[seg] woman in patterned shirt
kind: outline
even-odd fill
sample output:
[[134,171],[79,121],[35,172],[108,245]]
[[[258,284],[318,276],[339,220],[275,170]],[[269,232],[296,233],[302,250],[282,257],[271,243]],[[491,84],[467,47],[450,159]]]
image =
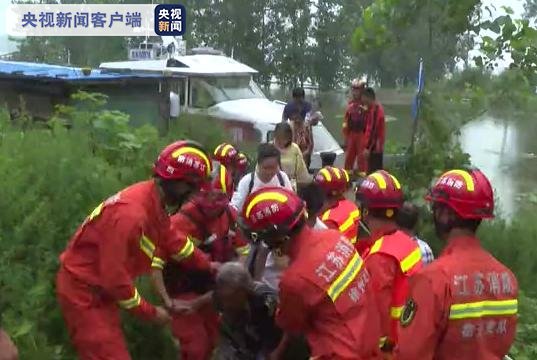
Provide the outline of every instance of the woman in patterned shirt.
[[305,121],[304,117],[298,112],[294,112],[291,116],[291,124],[293,131],[293,142],[297,144],[301,150],[307,167],[309,168],[311,160],[311,156],[313,148],[313,137],[311,125]]

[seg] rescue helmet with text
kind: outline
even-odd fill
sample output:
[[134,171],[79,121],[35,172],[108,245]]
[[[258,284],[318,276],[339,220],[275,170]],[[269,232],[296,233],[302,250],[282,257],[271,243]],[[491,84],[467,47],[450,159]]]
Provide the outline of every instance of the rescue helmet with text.
[[254,242],[262,241],[271,249],[279,248],[297,231],[301,229],[305,222],[307,216],[305,203],[298,195],[287,189],[279,187],[265,187],[250,194],[246,199],[242,210],[241,219],[241,226],[245,234]]
[[449,207],[462,219],[477,220],[494,218],[494,198],[493,189],[487,177],[478,169],[471,169],[467,170],[455,169],[446,172],[439,177],[426,196],[426,200],[436,204],[443,204]]
[[215,148],[213,155],[213,159],[217,161],[221,164],[225,166],[231,167],[235,165],[238,156],[238,152],[234,146],[228,143],[222,143]]
[[356,199],[362,209],[364,209],[364,214],[372,211],[378,214],[382,213],[388,218],[392,218],[395,213],[402,205],[404,201],[404,194],[400,183],[395,176],[384,170],[379,170],[369,175],[361,182],[356,191]]
[[342,195],[348,188],[350,183],[350,179],[349,175],[345,169],[329,166],[327,166],[319,170],[319,171],[314,178],[314,183],[316,183],[327,195],[332,196]]

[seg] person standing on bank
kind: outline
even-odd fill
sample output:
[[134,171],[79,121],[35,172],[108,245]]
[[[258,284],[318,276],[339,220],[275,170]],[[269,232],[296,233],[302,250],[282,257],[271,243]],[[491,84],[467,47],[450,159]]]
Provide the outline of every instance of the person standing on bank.
[[303,88],[299,87],[294,89],[292,93],[292,99],[285,106],[282,115],[282,122],[290,120],[293,113],[297,112],[301,115],[304,120],[308,113],[312,111],[312,104],[305,100],[305,92]]
[[365,109],[362,104],[362,93],[365,87],[365,82],[358,79],[354,79],[351,84],[352,93],[352,97],[347,106],[344,116],[342,127],[345,151],[345,161],[344,168],[350,172],[351,176],[355,175],[355,166],[357,162],[358,173],[362,176],[365,176],[366,168],[366,160],[364,156],[365,141],[364,134],[366,127],[366,116]]
[[370,87],[366,87],[361,96],[362,102],[366,109],[365,149],[364,151],[364,155],[367,162],[367,172],[370,173],[383,169],[383,158],[385,138],[385,114],[382,105],[377,101],[375,91]]
[[306,165],[309,170],[314,143],[312,128],[310,123],[305,121],[305,118],[297,111],[291,115],[291,125],[293,132],[293,140],[299,147],[302,153],[303,158]]

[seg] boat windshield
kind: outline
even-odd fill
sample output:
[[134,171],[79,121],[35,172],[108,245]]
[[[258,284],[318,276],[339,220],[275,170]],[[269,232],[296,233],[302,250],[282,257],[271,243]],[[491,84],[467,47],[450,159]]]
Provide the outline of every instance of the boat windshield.
[[224,77],[191,77],[192,106],[200,108],[204,108],[209,107],[224,101],[258,98],[266,98],[262,91],[250,76],[228,76]]

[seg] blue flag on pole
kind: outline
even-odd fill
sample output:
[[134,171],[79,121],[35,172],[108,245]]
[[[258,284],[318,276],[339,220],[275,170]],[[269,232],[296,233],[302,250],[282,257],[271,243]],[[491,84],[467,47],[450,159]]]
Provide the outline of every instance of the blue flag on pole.
[[414,122],[417,121],[418,111],[418,110],[420,106],[420,95],[422,94],[424,86],[424,72],[423,59],[420,58],[419,63],[419,67],[417,81],[417,90],[412,106],[412,115]]

